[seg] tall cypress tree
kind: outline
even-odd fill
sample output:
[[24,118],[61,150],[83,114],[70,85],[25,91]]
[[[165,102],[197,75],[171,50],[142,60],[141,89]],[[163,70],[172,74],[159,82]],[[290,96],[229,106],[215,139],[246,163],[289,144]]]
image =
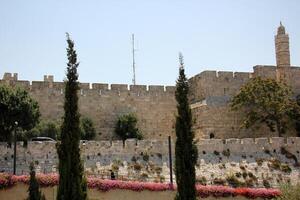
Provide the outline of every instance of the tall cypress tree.
[[67,66],[67,78],[65,82],[65,91],[64,114],[63,121],[61,129],[61,142],[58,146],[57,150],[59,158],[59,184],[57,196],[57,200],[83,200],[87,199],[87,186],[83,171],[84,171],[80,156],[80,150],[79,146],[80,138],[80,125],[79,121],[80,115],[78,111],[78,97],[77,93],[79,89],[78,76],[77,69],[79,64],[77,61],[77,55],[74,49],[74,42],[70,38],[67,32],[67,41],[68,45],[67,52],[68,61]]
[[32,162],[30,165],[30,176],[28,192],[29,192],[29,198],[28,196],[27,200],[45,200],[45,196],[43,195],[39,189],[39,185],[38,183],[35,175],[36,175],[34,167],[34,165]]
[[191,111],[189,106],[188,97],[189,87],[187,79],[185,75],[184,68],[183,57],[181,53],[179,55],[180,68],[179,69],[179,77],[176,83],[176,90],[175,95],[177,102],[177,108],[178,114],[176,118],[176,134],[175,159],[175,168],[177,187],[177,194],[174,200],[196,200],[195,177],[195,165],[197,160],[198,154],[197,149],[194,143],[194,134],[192,131],[192,118]]

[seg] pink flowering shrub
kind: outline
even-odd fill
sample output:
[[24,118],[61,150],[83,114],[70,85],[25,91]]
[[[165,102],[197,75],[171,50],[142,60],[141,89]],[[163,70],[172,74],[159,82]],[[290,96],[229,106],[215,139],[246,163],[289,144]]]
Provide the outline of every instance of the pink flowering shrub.
[[4,173],[0,173],[0,189],[1,189],[13,186],[15,184],[15,180],[14,180],[12,175],[6,174]]
[[218,197],[224,197],[235,196],[235,189],[233,188],[228,187],[224,186],[212,186],[196,185],[196,192],[197,196],[199,196],[203,198],[211,196]]
[[[38,182],[41,187],[49,187],[58,185],[58,175],[56,174],[38,174],[37,173],[36,178]],[[12,179],[14,183],[20,183],[29,184],[29,179],[31,178],[27,175],[21,175],[19,176],[12,176]]]
[[269,198],[269,199],[273,198],[277,196],[280,196],[281,194],[280,190],[276,189],[272,189],[258,188],[236,188],[235,190],[235,194],[237,195],[244,196],[248,198],[257,198],[259,197],[265,199]]
[[[197,196],[204,198],[209,196],[218,197],[226,197],[243,196],[249,198],[257,198],[270,199],[281,195],[281,192],[277,189],[255,188],[234,188],[223,186],[210,186],[196,185],[196,190]],[[157,191],[176,190],[176,185],[174,185],[163,183],[141,182],[133,181],[105,180],[98,178],[93,178],[91,177],[87,179],[88,188],[97,189],[104,192],[115,189],[119,189],[130,190],[139,192],[144,190],[153,191]],[[29,176],[27,175],[15,176],[3,173],[0,173],[0,189],[11,187],[17,183],[29,184]],[[41,187],[49,187],[58,185],[58,181],[59,179],[57,174],[37,174],[37,179]]]
[[104,180],[97,178],[89,178],[88,181],[88,187],[91,188],[98,189],[102,191],[108,191],[114,189],[123,189],[135,191],[149,190],[150,191],[160,191],[171,190],[171,186],[169,184],[159,183],[145,182],[129,181],[109,180]]

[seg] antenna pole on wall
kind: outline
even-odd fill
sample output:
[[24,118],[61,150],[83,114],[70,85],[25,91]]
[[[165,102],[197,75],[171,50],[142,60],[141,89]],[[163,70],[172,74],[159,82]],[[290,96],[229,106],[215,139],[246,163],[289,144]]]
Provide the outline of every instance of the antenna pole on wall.
[[134,38],[134,34],[132,34],[132,60],[133,58],[132,62],[133,72],[133,77],[132,82],[133,80],[133,85],[136,85],[136,81],[135,66],[135,53]]

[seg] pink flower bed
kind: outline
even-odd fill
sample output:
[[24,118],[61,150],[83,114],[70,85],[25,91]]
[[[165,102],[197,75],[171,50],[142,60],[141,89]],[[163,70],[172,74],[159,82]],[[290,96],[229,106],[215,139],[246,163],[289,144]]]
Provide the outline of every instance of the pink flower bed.
[[161,183],[145,182],[129,181],[109,180],[105,180],[97,178],[88,178],[88,186],[89,188],[98,189],[102,191],[108,191],[114,189],[123,189],[135,191],[141,191],[145,190],[154,191],[161,191],[172,190],[172,188],[169,184]]
[[[218,197],[222,197],[243,196],[249,198],[258,198],[258,197],[266,199],[268,198],[270,199],[281,195],[280,190],[276,189],[254,188],[234,188],[223,186],[210,186],[196,185],[197,196],[203,197],[203,198],[211,196]],[[176,186],[173,186],[169,184],[163,183],[142,182],[132,181],[106,180],[98,178],[91,178],[91,177],[87,179],[88,187],[93,189],[97,189],[101,191],[107,191],[115,189],[122,189],[136,191],[141,191],[145,190],[152,191],[157,191],[176,190]],[[29,184],[29,176],[27,175],[16,176],[3,173],[0,173],[0,189],[11,187],[17,183]],[[37,179],[40,185],[43,187],[55,186],[58,185],[58,174],[37,174]]]
[[196,185],[196,189],[197,195],[204,198],[209,196],[220,197],[241,196],[254,199],[255,198],[271,199],[275,197],[280,196],[281,194],[280,190],[276,189],[256,188],[233,188],[225,186],[210,186]]
[[1,189],[13,186],[16,182],[14,178],[10,175],[8,174],[0,173],[0,189]]

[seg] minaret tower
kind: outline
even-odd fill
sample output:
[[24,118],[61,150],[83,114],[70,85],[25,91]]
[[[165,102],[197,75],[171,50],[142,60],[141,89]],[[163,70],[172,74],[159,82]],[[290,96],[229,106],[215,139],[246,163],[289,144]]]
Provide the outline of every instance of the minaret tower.
[[280,81],[285,81],[287,84],[290,80],[290,59],[289,40],[289,35],[285,33],[285,28],[280,21],[280,26],[278,27],[277,34],[275,37],[275,47],[276,53],[277,73],[277,80]]

